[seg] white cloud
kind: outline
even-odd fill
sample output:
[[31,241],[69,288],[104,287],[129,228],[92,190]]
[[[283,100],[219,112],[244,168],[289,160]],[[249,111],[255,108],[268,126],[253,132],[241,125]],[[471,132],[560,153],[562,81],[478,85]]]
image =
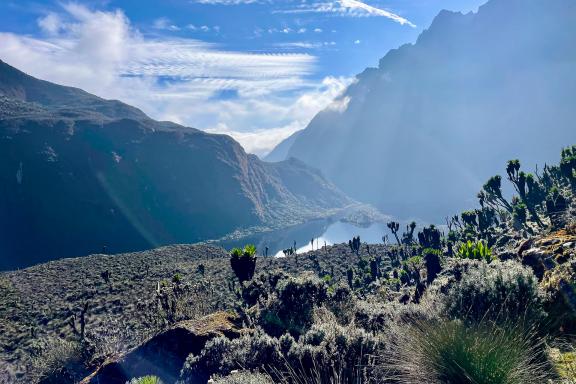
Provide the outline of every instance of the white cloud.
[[355,40],[354,43],[355,44],[357,45],[361,43],[361,40]]
[[38,24],[41,29],[46,33],[50,35],[55,35],[59,33],[63,26],[63,22],[57,14],[53,13],[50,13],[45,16],[39,19],[38,20]]
[[[344,78],[326,77],[322,82],[301,95],[294,100],[290,99],[282,102],[277,99],[264,99],[248,100],[232,105],[225,102],[212,107],[223,109],[219,116],[219,122],[208,129],[209,132],[226,134],[231,136],[241,143],[247,151],[263,156],[270,152],[277,144],[291,135],[295,132],[304,128],[318,111],[327,108],[336,111],[343,112],[347,107],[350,101],[348,97],[338,98],[354,80],[350,78]],[[243,116],[243,112],[235,111],[234,108],[238,108],[243,111],[248,111],[252,110],[259,111],[258,119],[261,123],[250,131],[237,130],[231,126],[238,119],[242,119],[250,116]],[[242,123],[250,124],[250,118]]]
[[293,49],[317,49],[325,47],[331,47],[336,46],[336,42],[332,41],[317,42],[301,41],[296,41],[294,42],[277,43],[273,46],[284,48]]
[[264,129],[259,129],[251,132],[235,131],[231,129],[225,124],[221,123],[216,128],[207,129],[207,132],[213,133],[224,134],[231,136],[242,145],[247,152],[257,154],[264,157],[273,148],[280,142],[288,137],[301,128],[299,124],[295,122],[284,127]]
[[346,96],[341,98],[337,99],[330,103],[326,108],[336,112],[342,113],[346,111],[351,100],[349,96]]
[[415,25],[406,19],[389,11],[374,7],[357,0],[339,0],[340,5],[345,8],[353,10],[360,10],[364,11],[369,14],[375,16],[380,16],[388,18],[403,25],[408,25],[412,27],[416,27]]
[[[321,82],[308,80],[315,69],[316,57],[306,54],[276,53],[251,53],[225,50],[216,45],[194,39],[146,37],[133,27],[122,11],[107,12],[95,11],[74,3],[63,5],[63,13],[38,20],[39,27],[49,35],[43,38],[35,38],[8,33],[0,33],[0,57],[10,64],[34,76],[61,84],[79,87],[102,97],[119,99],[142,109],[153,118],[172,121],[202,129],[230,133],[250,150],[262,155],[294,131],[303,128],[318,111],[328,106],[352,80],[347,78],[327,78]],[[219,97],[220,93],[230,91],[233,97]],[[161,22],[159,26],[172,24]]]
[[170,20],[168,18],[163,17],[156,19],[153,24],[153,27],[157,29],[162,30],[179,31],[180,29],[181,28],[176,25],[172,24]]
[[341,16],[358,17],[371,17],[369,16],[384,17],[390,19],[402,25],[407,25],[412,27],[416,27],[416,25],[404,18],[392,12],[366,4],[366,3],[356,0],[336,0],[338,1],[318,2],[303,2],[295,7],[293,8],[279,10],[273,11],[276,13],[307,13],[311,12],[322,13],[333,13]]
[[230,5],[249,4],[266,3],[270,1],[262,0],[196,0],[192,2],[194,2],[202,4],[223,5]]

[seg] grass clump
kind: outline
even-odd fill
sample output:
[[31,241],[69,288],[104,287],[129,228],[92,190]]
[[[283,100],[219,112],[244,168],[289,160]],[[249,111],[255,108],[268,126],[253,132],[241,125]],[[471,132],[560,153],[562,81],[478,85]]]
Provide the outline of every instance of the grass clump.
[[486,322],[469,325],[457,320],[451,321],[420,322],[409,327],[397,341],[395,355],[389,371],[395,372],[399,383],[486,384],[519,384],[544,383],[548,379],[545,368],[546,364],[539,352],[541,344],[533,335],[517,327],[505,326],[496,326],[492,323]]

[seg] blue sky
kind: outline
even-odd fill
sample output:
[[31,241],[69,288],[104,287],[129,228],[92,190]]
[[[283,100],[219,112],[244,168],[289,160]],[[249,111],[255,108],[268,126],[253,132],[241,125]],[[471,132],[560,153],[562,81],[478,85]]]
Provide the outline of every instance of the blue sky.
[[3,0],[0,4],[0,58],[32,75],[62,84],[80,87],[105,98],[116,98],[139,107],[154,118],[174,121],[204,130],[232,135],[250,152],[263,155],[284,138],[306,125],[315,113],[329,105],[364,68],[377,65],[378,61],[388,50],[414,41],[441,9],[467,12],[476,10],[486,0],[320,0],[125,0],[43,1]]

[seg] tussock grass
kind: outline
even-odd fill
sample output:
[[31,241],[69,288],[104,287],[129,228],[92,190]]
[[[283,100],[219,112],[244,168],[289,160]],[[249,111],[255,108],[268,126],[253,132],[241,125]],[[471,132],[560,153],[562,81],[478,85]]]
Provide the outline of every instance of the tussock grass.
[[397,383],[491,384],[534,384],[548,382],[550,370],[541,352],[543,345],[541,340],[536,337],[534,333],[512,325],[496,325],[490,322],[482,322],[467,326],[461,321],[416,322],[398,336],[395,342],[393,357],[384,367]]

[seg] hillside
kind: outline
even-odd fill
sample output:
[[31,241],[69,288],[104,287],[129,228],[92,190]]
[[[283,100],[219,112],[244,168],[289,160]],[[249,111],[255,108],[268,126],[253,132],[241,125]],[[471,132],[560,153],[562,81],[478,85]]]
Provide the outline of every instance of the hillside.
[[[573,333],[576,328],[576,199],[576,145],[563,150],[559,166],[547,166],[537,178],[523,171],[518,160],[508,162],[510,181],[520,192],[509,202],[500,195],[501,185],[491,178],[482,189],[479,208],[448,219],[446,233],[433,226],[418,228],[416,224],[401,231],[397,223],[389,222],[392,233],[379,244],[364,244],[360,239],[282,258],[249,257],[243,268],[253,268],[248,280],[242,282],[227,250],[209,245],[175,245],[142,252],[113,255],[98,255],[53,261],[18,271],[0,274],[0,382],[78,383],[124,383],[135,376],[158,375],[167,383],[206,383],[208,379],[243,369],[266,373],[257,383],[292,383],[295,375],[304,383],[331,383],[337,373],[332,371],[335,358],[346,378],[343,383],[420,382],[473,358],[479,362],[451,372],[457,380],[431,380],[435,384],[484,382],[460,380],[473,372],[477,380],[491,374],[490,361],[498,366],[498,383],[573,383],[560,377],[576,379]],[[243,383],[258,379],[246,371],[247,378],[218,383]],[[447,350],[424,349],[427,341]],[[428,366],[429,359],[438,359],[439,365]],[[521,375],[519,381],[508,380],[509,375]],[[531,188],[521,187],[523,178]]]
[[271,164],[260,161],[256,156],[246,154],[240,145],[228,136],[207,134],[201,131],[171,123],[154,121],[137,109],[116,101],[104,100],[78,89],[60,86],[33,78],[0,61],[0,154],[0,250],[4,256],[0,260],[0,270],[20,268],[56,258],[84,255],[104,250],[114,253],[152,248],[167,244],[189,243],[218,238],[236,230],[257,227],[277,228],[328,215],[354,203],[317,171],[295,160]]
[[288,158],[288,153],[293,144],[298,138],[302,131],[298,131],[293,134],[284,140],[279,144],[268,154],[264,158],[265,161],[272,162],[276,162],[281,161]]
[[351,197],[375,205],[384,212],[402,218],[419,218],[430,221],[473,205],[473,197],[484,181],[510,157],[518,157],[531,166],[553,162],[556,148],[575,139],[576,110],[572,101],[576,96],[576,75],[572,69],[576,64],[576,6],[572,0],[490,0],[475,13],[464,14],[442,11],[416,42],[391,51],[381,60],[378,67],[366,69],[339,99],[348,104],[345,111],[325,110],[319,113],[292,143],[284,141],[279,148],[291,145],[284,158],[295,157],[320,170]]

